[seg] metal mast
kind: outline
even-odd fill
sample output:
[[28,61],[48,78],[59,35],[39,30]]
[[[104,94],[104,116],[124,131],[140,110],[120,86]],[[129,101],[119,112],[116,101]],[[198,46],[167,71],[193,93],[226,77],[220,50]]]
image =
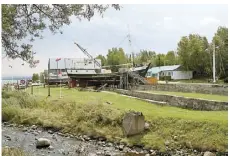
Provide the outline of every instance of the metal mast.
[[131,59],[133,64],[133,68],[135,66],[134,59],[134,53],[132,49],[132,45],[130,32],[129,25],[128,27],[128,35],[127,36],[129,41],[129,45],[131,49],[131,53],[132,57]]

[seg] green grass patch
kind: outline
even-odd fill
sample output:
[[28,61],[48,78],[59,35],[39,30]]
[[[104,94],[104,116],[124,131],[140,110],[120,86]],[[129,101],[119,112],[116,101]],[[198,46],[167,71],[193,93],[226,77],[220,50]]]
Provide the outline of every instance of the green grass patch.
[[193,98],[197,98],[201,99],[212,100],[221,101],[228,102],[228,96],[220,95],[205,94],[197,93],[193,93],[179,92],[175,92],[159,91],[141,91],[144,92],[150,93],[163,94],[170,95],[179,96]]
[[[15,101],[15,96],[21,93],[10,94],[10,97],[6,96],[3,100],[2,107],[2,112],[3,120],[25,124],[36,124],[45,127],[53,127],[72,134],[77,134],[82,133],[92,135],[104,136],[111,140],[117,140],[125,142],[129,144],[143,144],[147,147],[158,149],[164,152],[165,148],[165,141],[170,141],[169,147],[178,148],[179,146],[192,148],[202,150],[212,150],[224,151],[227,149],[228,141],[228,111],[197,111],[189,110],[173,107],[155,105],[142,101],[119,95],[115,93],[79,91],[75,89],[62,88],[62,94],[63,98],[59,99],[60,92],[59,88],[51,88],[51,97],[47,97],[47,88],[34,88],[34,95],[27,97],[28,101],[18,97],[19,101]],[[137,136],[127,138],[123,136],[121,125],[123,114],[130,110],[141,111],[144,115],[146,120],[151,123],[151,127],[149,131]],[[35,98],[35,104],[31,104],[31,100],[34,100]],[[105,103],[108,101],[113,104],[110,105]],[[20,101],[23,100],[24,106]],[[24,96],[24,92],[20,94]]]

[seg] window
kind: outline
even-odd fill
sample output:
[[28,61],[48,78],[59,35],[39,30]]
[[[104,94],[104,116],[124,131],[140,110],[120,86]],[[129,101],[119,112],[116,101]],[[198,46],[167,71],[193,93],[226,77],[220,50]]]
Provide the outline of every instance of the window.
[[171,72],[171,76],[173,76],[173,72]]

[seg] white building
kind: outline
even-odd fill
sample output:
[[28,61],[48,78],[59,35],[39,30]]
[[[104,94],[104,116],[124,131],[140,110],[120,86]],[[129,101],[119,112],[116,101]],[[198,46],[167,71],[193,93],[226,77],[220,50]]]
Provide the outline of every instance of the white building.
[[171,66],[166,66],[154,67],[148,70],[147,75],[146,73],[146,77],[158,76],[157,77],[159,81],[159,78],[165,76],[170,76],[172,80],[176,80],[191,79],[193,78],[193,72],[191,71],[186,71],[182,70],[180,65],[173,65]]

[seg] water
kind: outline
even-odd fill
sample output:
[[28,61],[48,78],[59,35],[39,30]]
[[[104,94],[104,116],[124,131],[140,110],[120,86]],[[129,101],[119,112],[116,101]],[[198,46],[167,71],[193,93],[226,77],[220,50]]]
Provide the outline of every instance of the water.
[[12,79],[8,80],[1,80],[1,83],[2,87],[3,85],[8,83],[11,84],[13,82],[14,83],[18,83],[16,82],[20,80],[13,80],[12,82]]

